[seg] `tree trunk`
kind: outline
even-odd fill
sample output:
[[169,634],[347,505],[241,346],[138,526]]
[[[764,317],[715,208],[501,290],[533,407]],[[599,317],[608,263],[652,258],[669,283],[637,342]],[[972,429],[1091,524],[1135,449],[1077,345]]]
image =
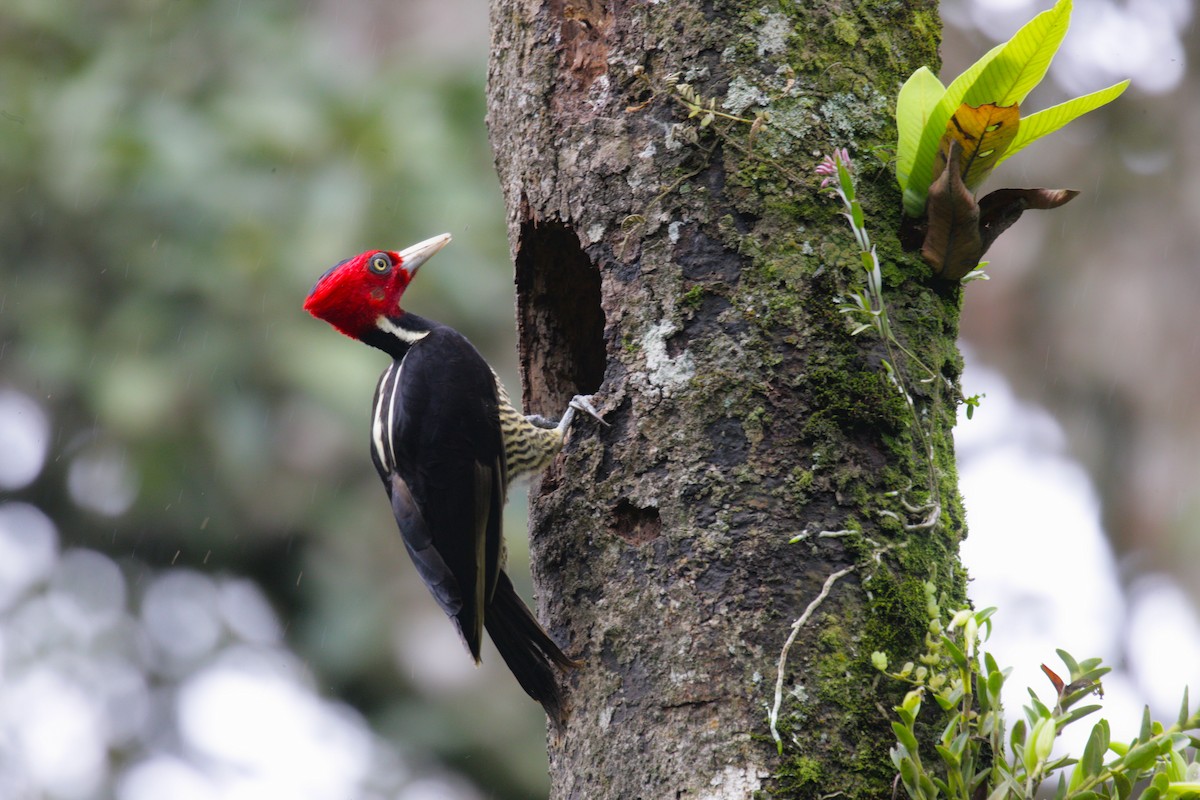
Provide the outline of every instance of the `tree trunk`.
[[[870,667],[874,649],[903,659],[919,652],[926,625],[925,581],[955,600],[965,596],[956,547],[963,532],[950,435],[956,398],[958,289],[935,286],[926,267],[899,244],[900,200],[891,172],[872,154],[894,142],[893,99],[903,79],[920,64],[935,65],[940,26],[934,0],[890,4],[592,0],[493,0],[489,117],[515,261],[526,411],[556,414],[575,392],[594,393],[611,427],[579,421],[564,455],[547,471],[531,504],[531,538],[540,616],[582,666],[568,677],[570,720],[549,738],[553,797],[564,799],[811,797],[887,797],[891,791],[888,714],[896,691]],[[870,332],[853,337],[837,298],[863,282],[859,251],[837,204],[821,191],[812,167],[834,147],[849,147],[859,166],[860,196],[883,263],[886,298],[898,339],[940,377],[925,384],[909,360],[895,364],[912,392],[913,407],[886,377],[887,346]],[[811,603],[782,669],[779,755],[769,722],[784,642]],[[680,81],[692,87],[705,107],[747,120],[768,109],[766,127],[717,116],[689,118]],[[940,518],[928,528],[913,507],[940,499]]]

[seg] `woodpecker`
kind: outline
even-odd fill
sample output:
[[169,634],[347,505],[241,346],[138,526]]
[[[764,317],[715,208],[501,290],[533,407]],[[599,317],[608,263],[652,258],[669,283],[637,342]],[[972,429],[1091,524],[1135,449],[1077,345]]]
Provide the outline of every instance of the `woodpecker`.
[[555,668],[565,669],[576,665],[549,636],[517,594],[503,568],[505,557],[501,520],[509,482],[544,468],[561,448],[577,410],[603,421],[587,396],[575,396],[558,422],[519,413],[512,405],[496,373],[464,336],[447,326],[402,310],[399,301],[419,267],[452,240],[444,233],[401,251],[371,250],[337,264],[320,277],[305,301],[305,309],[347,336],[386,352],[393,360],[380,377],[374,397],[370,431],[371,457],[387,492],[404,544],[423,582],[452,621],[477,664],[485,628],[520,685],[559,724],[566,714]]

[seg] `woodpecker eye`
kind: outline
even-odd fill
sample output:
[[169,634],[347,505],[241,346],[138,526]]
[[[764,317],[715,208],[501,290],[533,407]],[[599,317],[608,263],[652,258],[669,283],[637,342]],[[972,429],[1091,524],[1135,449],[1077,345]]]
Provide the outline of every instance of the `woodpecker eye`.
[[382,275],[388,273],[391,269],[393,265],[391,260],[385,253],[379,253],[370,258],[369,267],[373,273]]

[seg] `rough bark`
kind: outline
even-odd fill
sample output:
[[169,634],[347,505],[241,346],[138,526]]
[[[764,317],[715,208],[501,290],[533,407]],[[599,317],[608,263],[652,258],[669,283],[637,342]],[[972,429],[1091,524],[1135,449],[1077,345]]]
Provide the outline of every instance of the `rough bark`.
[[[818,191],[814,154],[848,146],[860,163],[861,192],[885,268],[886,291],[900,340],[952,383],[957,377],[957,290],[936,289],[921,261],[899,247],[899,193],[871,149],[893,141],[892,102],[902,80],[921,63],[936,65],[937,2],[738,3],[715,0],[493,0],[488,115],[515,259],[525,404],[528,410],[555,414],[575,392],[596,392],[611,428],[579,423],[563,457],[547,472],[531,505],[531,537],[540,615],[583,666],[569,677],[570,721],[549,743],[555,799],[812,797],[883,797],[891,792],[889,686],[877,687],[869,656],[877,648],[900,658],[917,652],[925,627],[923,582],[933,580],[953,598],[964,593],[955,551],[962,532],[952,455],[953,397],[915,381],[917,406],[934,448],[943,512],[939,526],[913,531],[902,498],[923,500],[928,464],[909,409],[883,375],[881,342],[869,335],[852,337],[835,298],[858,281],[858,253],[836,205]],[[780,652],[792,626],[831,574],[850,567],[800,632],[787,660],[780,757],[767,724]],[[751,138],[749,126],[719,118],[703,129],[673,97],[672,74],[734,116],[769,109],[771,124]],[[819,530],[850,532],[818,539]]]

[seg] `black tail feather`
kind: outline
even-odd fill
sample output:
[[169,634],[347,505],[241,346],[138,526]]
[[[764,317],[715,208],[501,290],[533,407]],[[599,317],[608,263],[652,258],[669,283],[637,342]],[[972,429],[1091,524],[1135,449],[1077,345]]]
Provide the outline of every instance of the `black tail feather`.
[[485,626],[498,651],[525,692],[541,704],[550,718],[558,725],[565,721],[566,711],[557,673],[554,666],[564,669],[578,666],[577,662],[567,657],[541,626],[516,592],[507,575],[501,570],[493,597],[485,612]]

